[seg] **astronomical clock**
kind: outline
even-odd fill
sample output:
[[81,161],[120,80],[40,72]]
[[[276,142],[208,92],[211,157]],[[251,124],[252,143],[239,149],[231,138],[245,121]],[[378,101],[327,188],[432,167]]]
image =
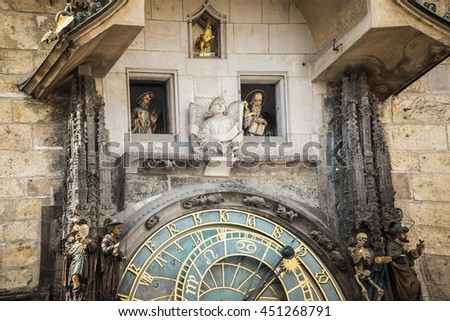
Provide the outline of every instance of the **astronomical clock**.
[[118,293],[120,300],[133,300],[216,301],[292,300],[297,301],[333,300],[343,300],[343,296],[335,280],[321,261],[304,242],[286,228],[267,218],[255,214],[237,210],[221,209],[210,209],[187,214],[167,223],[145,239],[129,261],[123,273]]

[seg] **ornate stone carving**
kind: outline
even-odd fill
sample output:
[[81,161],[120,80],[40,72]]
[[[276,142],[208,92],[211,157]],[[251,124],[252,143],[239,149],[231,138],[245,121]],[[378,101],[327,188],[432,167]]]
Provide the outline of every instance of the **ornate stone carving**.
[[258,208],[269,208],[272,206],[268,204],[267,204],[264,198],[256,196],[245,196],[243,199],[243,203],[248,206],[250,206]]
[[183,207],[187,209],[200,206],[218,204],[222,203],[224,200],[222,194],[218,193],[215,194],[203,195],[190,199],[183,202]]
[[154,215],[148,219],[145,223],[145,226],[147,230],[150,230],[159,223],[160,217],[158,215]]
[[289,210],[285,207],[280,204],[278,204],[276,212],[278,216],[284,219],[290,221],[288,222],[293,223],[294,219],[298,217],[298,213],[294,212],[293,210]]
[[310,232],[310,235],[313,240],[322,248],[326,251],[327,251],[330,257],[330,258],[337,268],[341,270],[346,270],[347,268],[345,261],[345,260],[342,255],[335,247],[336,247],[335,243],[323,234],[322,232],[314,230]]

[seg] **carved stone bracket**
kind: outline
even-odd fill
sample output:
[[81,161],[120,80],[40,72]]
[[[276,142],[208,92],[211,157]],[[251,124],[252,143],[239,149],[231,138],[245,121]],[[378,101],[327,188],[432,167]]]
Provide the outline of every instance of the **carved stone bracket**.
[[255,196],[245,196],[242,201],[245,205],[258,208],[269,208],[272,206],[269,204],[267,204],[265,199],[261,197]]
[[148,219],[145,223],[145,226],[147,230],[150,230],[159,223],[160,219],[161,218],[157,215],[154,215]]
[[276,209],[277,216],[281,217],[281,218],[286,220],[290,222],[291,223],[293,223],[294,219],[298,217],[299,216],[298,213],[294,212],[293,210],[289,210],[285,207],[280,204],[277,205],[277,211]]
[[203,195],[193,198],[190,199],[183,202],[183,207],[187,209],[200,206],[218,204],[222,203],[224,200],[223,196],[219,193],[214,193],[216,194],[211,194]]

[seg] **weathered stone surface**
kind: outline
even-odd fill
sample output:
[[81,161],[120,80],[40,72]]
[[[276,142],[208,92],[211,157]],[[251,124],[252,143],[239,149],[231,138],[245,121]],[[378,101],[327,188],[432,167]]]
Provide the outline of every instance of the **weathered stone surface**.
[[41,200],[37,199],[30,199],[22,198],[20,199],[16,199],[13,201],[12,214],[11,216],[13,220],[39,220],[41,217],[41,208],[42,204]]
[[401,96],[393,99],[393,123],[406,123],[429,124],[436,124],[450,121],[450,96],[446,96],[446,100],[441,98],[440,100],[432,99],[428,96]]
[[10,124],[12,125],[0,125],[0,149],[13,150],[26,150],[31,149],[32,145],[31,126],[22,124],[16,125]]
[[39,276],[39,270],[37,266],[33,268],[23,268],[19,270],[8,270],[0,271],[0,288],[5,290],[28,289],[33,289],[38,286]]
[[9,0],[0,0],[0,10],[8,10],[9,8]]
[[314,53],[315,49],[314,44],[310,36],[310,33],[306,25],[307,24],[273,24],[269,26],[269,53]]
[[429,72],[428,79],[428,87],[429,91],[434,92],[450,92],[450,75],[448,71],[448,67],[444,65],[440,66],[438,66]]
[[438,291],[433,291],[430,294],[430,300],[444,300],[446,301],[450,299],[450,296],[447,295],[450,294],[450,275],[448,272],[450,268],[450,256],[434,255],[430,254],[426,251],[424,258],[426,260],[428,272],[432,282],[439,287]]
[[280,0],[276,1],[270,0],[263,0],[262,13],[262,23],[286,23],[286,21],[289,21],[289,0]]
[[28,180],[27,189],[27,194],[30,198],[30,196],[40,196],[38,197],[47,196],[52,196],[51,193],[55,193],[59,191],[63,186],[64,182],[62,178],[60,179],[50,179],[34,178]]
[[7,219],[9,214],[11,210],[11,201],[7,199],[0,199],[0,217],[4,220],[6,220]]
[[[2,75],[2,77],[0,77],[0,96],[5,97],[11,97],[20,93],[19,88],[18,90],[17,84],[24,80],[23,77],[21,77],[14,75]],[[1,38],[1,33],[0,36]]]
[[395,126],[389,125],[384,127],[385,138],[390,149],[421,151],[434,150],[447,150],[446,126],[420,125],[413,125]]
[[240,53],[268,53],[269,49],[269,44],[268,25],[264,24],[234,24],[234,48],[235,52]]
[[56,13],[59,11],[64,9],[65,4],[61,1],[60,1],[52,6],[48,0],[36,0],[32,1],[26,0],[11,0],[11,6],[13,10],[20,11],[28,12],[43,13]]
[[136,203],[152,196],[164,193],[168,191],[168,184],[167,177],[163,175],[159,176],[148,176],[127,175],[126,179],[125,196],[125,201],[129,203]]
[[0,99],[0,123],[12,123],[12,109],[11,104],[9,99]]
[[151,0],[151,8],[152,18],[156,20],[182,21],[182,16],[183,12],[182,11],[183,7],[182,4],[182,0]]
[[414,200],[443,201],[448,202],[450,199],[450,184],[448,183],[450,180],[450,175],[446,174],[432,175],[417,174],[412,176],[411,177],[411,185],[413,192]]
[[433,227],[439,227],[450,226],[450,202],[429,202],[406,200],[401,201],[397,202],[397,206],[399,206],[405,213],[408,216],[413,220],[414,220],[415,224]]
[[409,93],[425,93],[427,89],[427,82],[428,78],[425,76],[423,76],[405,89],[404,92]]
[[395,193],[395,198],[398,199],[410,199],[411,197],[410,185],[409,181],[409,177],[407,174],[397,173],[392,173],[392,181]]
[[393,171],[417,171],[419,168],[419,164],[418,155],[417,153],[403,152],[395,150],[390,153],[391,165],[391,167]]
[[[0,34],[0,48],[15,49],[38,49],[38,38],[36,30],[36,25],[33,16],[18,13],[8,12],[0,12],[0,21],[2,21],[2,31]],[[33,3],[35,1],[26,1],[29,3]]]
[[415,225],[408,235],[411,242],[410,246],[413,247],[418,243],[418,239],[425,240],[426,242],[426,253],[439,255],[437,254],[447,253],[450,246],[450,236],[445,232],[446,228],[445,227],[441,228],[426,226],[419,226]]
[[446,173],[450,173],[450,152],[440,152],[438,153],[424,153],[420,154],[419,158],[420,164],[420,170],[423,172],[431,172]]
[[52,123],[57,123],[62,124],[65,119],[66,111],[63,109],[55,106],[51,106],[44,103],[39,102],[35,100],[13,100],[14,121],[18,123],[41,123],[45,124]]
[[180,23],[171,21],[148,21],[145,27],[145,42],[147,50],[152,50],[169,51],[176,52],[180,51]]
[[249,0],[245,1],[230,1],[230,18],[232,23],[261,23],[261,10],[262,10],[261,6],[262,4],[260,0]]
[[378,110],[380,118],[381,123],[386,124],[391,123],[392,121],[392,98],[389,98],[379,104]]
[[10,242],[26,240],[38,240],[40,235],[39,234],[40,229],[39,226],[39,221],[35,220],[27,220],[25,221],[12,221],[7,224],[3,226],[3,238],[2,242]]
[[33,54],[31,51],[15,50],[14,51],[10,50],[0,50],[0,73],[5,74],[27,74],[34,70],[33,58]]
[[14,151],[0,151],[0,162],[3,166],[0,169],[0,177],[21,177],[44,176],[62,176],[63,174],[65,158],[65,152],[62,150],[50,150],[46,151],[32,151],[28,152]]
[[18,267],[22,268],[28,265],[34,264],[39,262],[40,251],[39,242],[19,242],[17,243],[6,243],[6,244],[3,250],[3,257],[4,255],[3,264],[4,268]]
[[33,145],[35,149],[52,148],[63,148],[64,146],[65,129],[66,129],[64,125],[44,125],[42,126],[38,125],[34,126],[33,133]]
[[[5,197],[23,197],[25,194],[25,184],[22,180],[16,179],[0,179],[0,196]],[[2,166],[3,168],[3,163]]]

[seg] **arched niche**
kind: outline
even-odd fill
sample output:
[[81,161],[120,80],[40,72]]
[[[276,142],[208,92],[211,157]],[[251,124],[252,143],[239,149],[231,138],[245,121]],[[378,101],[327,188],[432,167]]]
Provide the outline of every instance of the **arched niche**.
[[187,15],[189,50],[189,58],[219,58],[226,59],[226,15],[222,14],[211,5],[208,0],[205,0],[203,4],[196,10],[194,12]]

